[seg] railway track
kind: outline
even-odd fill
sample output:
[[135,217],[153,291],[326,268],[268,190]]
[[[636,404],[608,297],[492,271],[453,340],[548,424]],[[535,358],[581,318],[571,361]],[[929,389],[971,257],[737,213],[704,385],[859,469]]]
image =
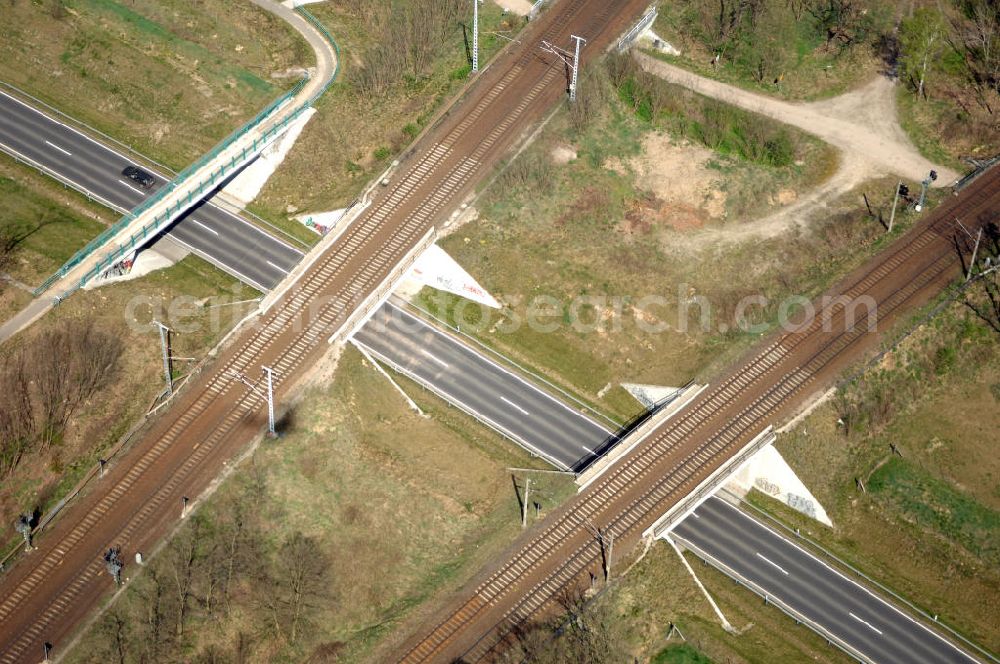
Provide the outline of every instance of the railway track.
[[[652,435],[546,523],[537,534],[515,545],[502,565],[487,576],[465,598],[404,653],[401,662],[450,661],[460,657],[463,662],[487,661],[509,639],[513,629],[558,610],[558,600],[567,589],[586,588],[601,571],[602,551],[590,528],[599,523],[619,541],[635,544],[658,517],[689,494],[706,477],[768,424],[790,413],[821,385],[827,385],[848,362],[858,359],[877,339],[876,328],[936,294],[944,284],[958,275],[959,259],[950,241],[956,217],[977,224],[1000,209],[1000,172],[999,168],[983,176],[974,188],[945,204],[888,249],[849,276],[826,296],[827,303],[806,327],[769,339],[745,362]],[[854,319],[855,308],[846,306],[867,297],[877,308],[864,307],[864,315]]]
[[285,297],[209,364],[167,411],[89,494],[81,497],[37,541],[39,547],[0,578],[0,664],[33,661],[43,642],[63,644],[112,586],[100,557],[109,546],[121,547],[126,561],[137,551],[149,552],[177,521],[182,497],[199,495],[245,445],[262,432],[263,404],[258,392],[233,379],[233,375],[256,376],[264,365],[275,369],[275,388],[279,399],[328,350],[327,338],[344,325],[354,311],[387,277],[414,246],[457,205],[523,132],[563,95],[561,64],[540,55],[539,39],[568,42],[570,33],[584,34],[593,46],[584,56],[594,57],[643,9],[643,3],[632,0],[563,0],[548,11],[522,36],[522,41],[482,74],[458,105],[432,129],[404,162],[399,176],[307,271]]

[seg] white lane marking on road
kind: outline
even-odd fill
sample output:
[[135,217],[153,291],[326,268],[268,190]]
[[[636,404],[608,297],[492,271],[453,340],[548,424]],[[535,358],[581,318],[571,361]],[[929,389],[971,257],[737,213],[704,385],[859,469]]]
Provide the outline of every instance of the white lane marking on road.
[[526,386],[535,392],[573,414],[576,417],[610,435],[615,435],[615,433],[607,429],[602,425],[558,399],[509,369],[502,366],[484,354],[478,352],[467,344],[455,341],[441,330],[421,318],[403,310],[392,302],[388,301],[385,306],[390,308],[430,330],[435,334],[449,341],[473,356],[493,366]]
[[757,552],[756,555],[763,560],[776,568],[785,575],[790,575],[786,570],[776,563],[770,560],[761,554],[762,553]]
[[[767,530],[772,536],[782,540],[785,544],[795,548],[837,576],[863,591],[885,607],[922,629],[933,637],[941,641],[959,653],[973,664],[978,664],[979,660],[974,658],[962,649],[924,624],[874,593],[868,588],[855,581],[790,540],[775,531],[768,528],[744,513],[737,507],[724,500],[714,497],[708,498],[728,508],[733,511],[752,525]],[[964,641],[968,645],[977,648],[974,644]],[[931,620],[929,615],[923,614],[926,619]]]
[[118,178],[118,182],[123,185],[136,192],[145,196],[146,192],[136,188],[123,181],[119,179]]
[[52,143],[45,139],[45,143],[51,147],[63,153],[68,156],[72,156],[72,153],[57,145]]
[[878,634],[881,635],[883,634],[882,631],[873,626],[872,624],[854,614],[853,612],[849,612],[849,616],[860,622],[864,624]]
[[210,202],[208,203],[224,214],[249,227],[252,231],[271,239],[285,247],[293,251],[301,256],[305,256],[305,252],[287,243],[266,231],[248,221],[242,217],[224,209],[218,205]]
[[531,415],[526,410],[502,396],[499,398],[506,403],[519,411],[525,415]]
[[692,516],[697,519],[700,519],[700,517],[696,512],[692,512],[691,515]]
[[269,265],[287,275],[288,271],[288,270],[278,265],[277,265],[269,260],[266,260],[266,263]]
[[420,349],[420,352],[425,356],[445,368],[449,368],[450,365],[432,354],[425,349]]
[[215,230],[203,223],[199,221],[194,219],[190,219],[191,222],[214,234],[214,235],[218,236],[219,232]]

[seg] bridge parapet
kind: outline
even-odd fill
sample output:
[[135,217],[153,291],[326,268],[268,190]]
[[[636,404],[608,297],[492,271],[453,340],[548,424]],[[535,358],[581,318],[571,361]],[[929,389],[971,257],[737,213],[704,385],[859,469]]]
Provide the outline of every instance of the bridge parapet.
[[773,427],[769,425],[749,442],[737,453],[729,458],[696,487],[693,491],[671,508],[643,533],[644,537],[657,538],[668,532],[692,512],[721,486],[761,449],[773,443],[776,439]]
[[609,450],[577,476],[576,482],[580,492],[599,477],[620,459],[631,451],[651,433],[679,412],[705,389],[708,385],[691,384],[686,388],[668,404],[620,440]]

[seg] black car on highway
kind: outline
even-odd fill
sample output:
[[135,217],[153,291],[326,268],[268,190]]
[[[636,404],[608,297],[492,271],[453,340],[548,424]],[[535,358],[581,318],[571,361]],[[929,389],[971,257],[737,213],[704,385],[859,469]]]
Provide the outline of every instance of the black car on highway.
[[143,187],[149,189],[155,182],[154,177],[149,173],[135,166],[131,165],[125,168],[122,172],[123,175],[139,184]]

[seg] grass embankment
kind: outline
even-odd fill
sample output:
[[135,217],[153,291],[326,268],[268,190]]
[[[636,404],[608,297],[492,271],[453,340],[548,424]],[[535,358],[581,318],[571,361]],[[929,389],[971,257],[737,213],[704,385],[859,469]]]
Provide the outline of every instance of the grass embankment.
[[[761,662],[846,662],[849,658],[806,627],[795,625],[783,612],[772,606],[765,606],[762,599],[690,554],[685,554],[690,564],[727,619],[739,633],[731,634],[723,630],[716,615],[671,547],[664,542],[657,542],[647,555],[601,602],[622,624],[622,643],[628,651],[642,660],[650,656],[654,662],[735,662],[754,664]],[[669,623],[674,623],[687,640],[684,648],[676,648],[677,635],[667,642]]]
[[[431,605],[444,599],[519,533],[519,510],[506,467],[537,464],[527,454],[419,391],[412,392],[432,416],[429,420],[412,413],[389,383],[351,348],[341,358],[331,386],[311,389],[294,408],[289,427],[277,443],[265,442],[136,580],[109,613],[88,633],[69,661],[102,661],[117,649],[121,633],[126,662],[153,660],[163,662],[242,655],[244,662],[386,660]],[[573,492],[570,479],[537,474],[532,495],[546,511]],[[302,589],[303,602],[296,604],[290,582],[303,564],[310,570]],[[308,561],[287,558],[292,543],[308,552]],[[156,632],[149,618],[151,610],[162,630]]]
[[[190,257],[171,267],[130,282],[101,287],[97,290],[77,292],[29,328],[0,347],[0,363],[7,369],[9,360],[47,334],[62,329],[67,323],[84,321],[119,341],[121,352],[107,370],[114,378],[84,404],[78,404],[65,426],[61,426],[51,442],[28,441],[28,451],[12,471],[0,479],[0,520],[11,524],[18,513],[40,510],[43,514],[73,486],[146,411],[163,387],[159,337],[150,322],[155,317],[175,329],[170,346],[174,357],[200,359],[247,310],[247,304],[208,309],[200,305],[237,301],[254,297],[258,294],[202,260]],[[173,367],[178,378],[194,366],[192,361],[176,360]],[[4,532],[3,542],[11,541],[13,533]],[[32,417],[42,417],[42,412],[33,412]]]
[[0,79],[19,87],[68,114],[112,136],[176,170],[184,168],[290,86],[296,77],[274,78],[275,73],[283,76],[289,67],[310,65],[314,57],[302,38],[281,21],[251,3],[238,0],[217,0],[207,3],[186,0],[119,2],[108,0],[55,0],[48,2],[9,2],[0,29]]
[[[483,321],[477,308],[429,290],[421,294],[422,304],[608,413],[626,419],[638,406],[621,389],[603,389],[623,381],[677,386],[721,368],[773,325],[784,297],[816,294],[884,243],[882,226],[867,216],[861,194],[867,191],[874,208],[891,205],[891,183],[879,181],[803,215],[804,230],[790,223],[763,237],[753,235],[754,216],[775,212],[827,176],[834,161],[833,151],[807,136],[767,120],[707,101],[649,77],[636,82],[622,76],[617,88],[601,76],[585,77],[591,108],[557,115],[534,143],[499,176],[476,204],[480,216],[442,241],[443,247],[510,308]],[[645,85],[656,85],[657,102],[647,102]],[[763,295],[765,304],[744,298]],[[533,312],[540,325],[526,323]]]
[[[317,112],[280,168],[265,187],[251,209],[301,239],[314,244],[319,238],[291,217],[300,212],[320,212],[346,207],[377,174],[381,173],[426,126],[438,109],[468,81],[470,68],[462,25],[470,20],[468,4],[451,0],[436,6],[409,0],[395,4],[391,14],[387,4],[368,0],[343,5],[320,3],[308,8],[329,29],[342,49],[338,80],[316,105]],[[513,38],[524,22],[511,15],[504,17],[493,2],[480,6],[480,67],[508,41],[497,33]]]
[[[958,304],[919,330],[900,347],[779,442],[782,453],[827,510],[836,528],[822,528],[758,495],[755,502],[811,534],[831,550],[995,652],[1000,646],[996,620],[1000,583],[1000,464],[996,451],[996,433],[1000,428],[1000,339]],[[868,493],[859,492],[854,478],[863,480]]]
[[7,159],[0,159],[0,194],[4,202],[0,209],[0,271],[19,284],[0,281],[0,320],[6,320],[30,301],[31,295],[24,287],[33,288],[56,269],[78,249],[116,219],[114,213],[101,206],[91,203],[34,170]]

